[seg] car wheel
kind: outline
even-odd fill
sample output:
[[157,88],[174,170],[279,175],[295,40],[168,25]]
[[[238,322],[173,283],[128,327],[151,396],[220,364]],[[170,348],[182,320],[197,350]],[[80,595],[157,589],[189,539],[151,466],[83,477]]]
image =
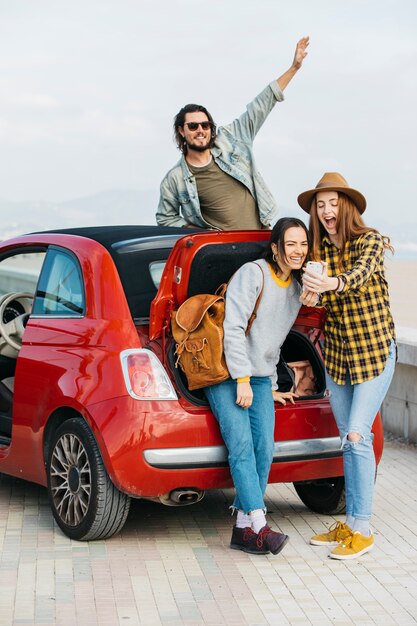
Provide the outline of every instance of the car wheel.
[[335,477],[333,478],[319,479],[314,481],[294,483],[294,487],[298,495],[304,504],[313,511],[322,514],[337,514],[345,512],[345,488],[344,477]]
[[108,476],[96,441],[89,427],[82,418],[72,418],[61,425],[55,432],[51,441],[47,465],[48,493],[53,514],[58,525],[65,534],[72,539],[85,540],[103,539],[111,536],[121,530],[126,520],[130,506],[130,498],[115,487]]

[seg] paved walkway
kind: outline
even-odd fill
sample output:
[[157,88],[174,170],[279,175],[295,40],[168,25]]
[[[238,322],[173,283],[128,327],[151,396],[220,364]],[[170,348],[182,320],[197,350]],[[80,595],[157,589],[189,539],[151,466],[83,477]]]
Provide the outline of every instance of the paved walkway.
[[143,624],[147,626],[166,625],[300,625],[355,624],[366,625],[417,624],[417,448],[387,442],[378,477],[373,524],[377,547],[357,561],[339,562],[327,558],[327,549],[308,545],[307,540],[312,533],[322,532],[335,519],[310,513],[301,503],[290,485],[274,485],[267,489],[271,523],[290,535],[290,542],[279,556],[250,556],[228,548],[232,522],[227,509],[232,492],[215,492],[193,507],[175,509],[144,501],[135,501],[123,533],[107,541],[86,543],[69,541],[53,524],[45,489],[0,475],[0,625],[114,626]]

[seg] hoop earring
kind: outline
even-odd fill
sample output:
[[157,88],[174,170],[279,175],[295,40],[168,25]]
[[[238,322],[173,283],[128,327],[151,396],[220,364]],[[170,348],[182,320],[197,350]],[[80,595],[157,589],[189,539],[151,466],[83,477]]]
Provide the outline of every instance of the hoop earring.
[[278,265],[277,257],[275,253],[273,253],[272,257],[274,262],[275,262],[276,265]]

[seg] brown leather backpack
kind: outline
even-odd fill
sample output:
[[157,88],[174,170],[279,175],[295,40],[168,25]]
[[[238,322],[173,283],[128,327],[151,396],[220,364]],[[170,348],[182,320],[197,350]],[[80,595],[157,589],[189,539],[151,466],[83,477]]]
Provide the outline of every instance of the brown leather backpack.
[[[223,340],[224,335],[223,324],[225,313],[225,295],[228,283],[220,286],[215,294],[198,294],[189,298],[175,311],[171,312],[171,322],[172,334],[176,342],[176,367],[180,366],[186,377],[190,391],[219,383],[230,377],[224,357]],[[262,273],[262,287],[247,325],[245,334],[247,335],[255,318],[262,295],[264,284],[264,277],[262,267],[257,264]]]

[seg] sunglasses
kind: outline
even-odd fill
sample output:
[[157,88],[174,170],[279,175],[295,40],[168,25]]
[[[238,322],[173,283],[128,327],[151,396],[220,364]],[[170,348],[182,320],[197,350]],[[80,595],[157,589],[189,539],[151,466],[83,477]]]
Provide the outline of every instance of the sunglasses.
[[196,131],[200,125],[203,130],[208,130],[212,128],[212,123],[209,121],[205,121],[201,122],[188,122],[183,125],[187,125],[189,130],[192,131]]

